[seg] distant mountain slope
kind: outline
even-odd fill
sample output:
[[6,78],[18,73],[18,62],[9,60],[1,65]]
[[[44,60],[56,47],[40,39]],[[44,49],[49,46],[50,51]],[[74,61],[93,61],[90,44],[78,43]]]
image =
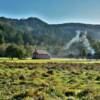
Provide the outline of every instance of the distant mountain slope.
[[12,43],[21,44],[25,44],[29,43],[29,44],[42,46],[55,47],[59,49],[65,45],[67,43],[76,35],[76,31],[79,30],[83,30],[81,31],[87,30],[88,34],[89,37],[93,40],[100,40],[100,25],[83,24],[81,23],[72,23],[56,24],[49,24],[37,18],[32,17],[25,19],[13,19],[2,17],[0,17],[0,33],[4,38],[6,43]]

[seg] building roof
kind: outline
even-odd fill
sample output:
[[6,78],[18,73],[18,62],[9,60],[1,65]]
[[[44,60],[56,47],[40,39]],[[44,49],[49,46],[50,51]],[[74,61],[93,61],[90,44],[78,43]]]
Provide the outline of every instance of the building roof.
[[46,51],[44,50],[40,50],[38,49],[36,50],[32,53],[43,54],[50,54]]

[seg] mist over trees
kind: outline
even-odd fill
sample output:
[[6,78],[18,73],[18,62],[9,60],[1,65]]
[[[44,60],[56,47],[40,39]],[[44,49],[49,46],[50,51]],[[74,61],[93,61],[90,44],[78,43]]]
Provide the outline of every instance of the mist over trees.
[[[58,57],[61,53],[62,55],[63,50],[62,50],[63,48],[69,41],[70,40],[75,36],[75,31],[79,29],[80,30],[87,30],[89,34],[90,37],[88,37],[91,42],[91,43],[93,47],[96,51],[98,53],[100,53],[100,46],[99,48],[100,43],[99,38],[100,40],[100,33],[99,35],[100,30],[100,26],[84,24],[73,23],[63,24],[54,25],[50,25],[44,22],[37,18],[33,18],[23,19],[17,20],[19,19],[9,19],[4,17],[0,17],[0,57],[4,57],[7,56],[7,53],[6,53],[9,46],[15,44],[17,48],[21,48],[21,50],[25,53],[24,57],[31,57],[33,52],[33,51],[36,47],[41,49],[45,49],[53,55],[57,55]],[[85,54],[85,50],[84,49],[81,54],[82,58],[83,57],[87,54]],[[99,42],[96,42],[97,41]]]

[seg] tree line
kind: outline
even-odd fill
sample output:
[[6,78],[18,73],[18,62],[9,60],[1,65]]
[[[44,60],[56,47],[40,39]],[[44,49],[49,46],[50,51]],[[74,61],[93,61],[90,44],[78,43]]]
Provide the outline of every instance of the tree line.
[[[62,38],[57,38],[57,36],[53,34],[51,34],[52,32],[52,30],[50,34],[46,34],[43,30],[43,34],[38,34],[37,32],[35,33],[25,31],[27,32],[25,32],[17,30],[17,27],[14,28],[12,25],[12,27],[7,24],[1,24],[0,22],[0,57],[15,57],[20,58],[31,57],[33,52],[34,48],[37,47],[41,49],[45,49],[51,53],[53,55],[60,55],[63,51],[63,47],[66,43],[66,41]],[[100,55],[100,41],[92,41],[91,43],[93,48],[95,49],[97,55]],[[86,53],[85,49],[82,49],[82,53],[81,53],[80,57],[86,57]],[[12,51],[12,53],[7,53],[11,51]],[[70,55],[71,57],[74,55]],[[89,40],[91,39],[90,37]],[[16,55],[15,53],[16,50]]]
[[31,57],[33,52],[34,48],[33,46],[26,44],[28,45],[23,45],[9,44],[0,44],[0,57],[7,57],[12,59],[15,58],[22,59],[27,57]]

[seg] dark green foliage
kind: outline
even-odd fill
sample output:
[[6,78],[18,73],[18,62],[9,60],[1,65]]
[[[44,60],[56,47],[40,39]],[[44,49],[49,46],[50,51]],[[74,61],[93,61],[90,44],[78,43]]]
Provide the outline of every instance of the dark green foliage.
[[[61,56],[62,50],[63,48],[66,44],[68,42],[76,35],[75,31],[78,30],[87,30],[88,32],[88,37],[91,42],[91,44],[93,44],[95,40],[100,40],[100,33],[99,35],[100,30],[100,26],[84,24],[75,23],[71,23],[52,25],[46,23],[37,18],[29,17],[31,18],[23,19],[19,19],[21,20],[15,19],[9,19],[4,17],[0,17],[0,43],[10,43],[10,44],[14,43],[18,45],[28,45],[26,44],[33,45],[37,45],[38,47],[47,49],[51,54]],[[83,54],[79,56],[84,56],[85,52],[83,50]],[[97,46],[93,46],[97,49],[99,48]]]
[[4,37],[1,33],[0,35],[0,44],[4,43],[5,42]]
[[[32,54],[35,47],[31,45],[28,44],[27,45],[15,45],[15,44],[14,45],[13,44],[7,44],[7,43],[4,43],[0,45],[0,57],[11,57],[12,54],[13,56],[21,59],[21,58],[25,58],[25,57],[32,57]],[[15,55],[15,52],[16,52],[16,55]],[[9,51],[8,49],[10,49]],[[8,52],[10,52],[9,54]],[[15,51],[16,50],[16,51]],[[11,51],[11,52],[10,51]],[[13,54],[14,54],[14,55]],[[10,56],[9,56],[10,55]]]
[[15,37],[15,40],[14,40],[16,44],[20,45],[24,44],[23,35],[24,34],[18,33],[17,33]]
[[17,47],[16,45],[11,45],[7,47],[6,52],[5,52],[7,57],[9,57],[13,59],[15,57],[16,57],[20,59],[24,57],[24,53],[22,49]]

